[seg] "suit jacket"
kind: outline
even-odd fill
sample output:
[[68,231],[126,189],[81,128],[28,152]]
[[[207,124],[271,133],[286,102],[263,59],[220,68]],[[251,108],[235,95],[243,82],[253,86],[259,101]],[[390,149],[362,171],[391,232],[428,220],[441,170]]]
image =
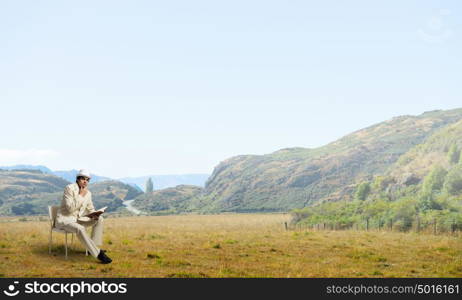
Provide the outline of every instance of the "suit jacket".
[[77,183],[72,183],[65,187],[60,209],[58,211],[56,221],[56,226],[69,224],[70,223],[75,223],[79,218],[84,219],[84,216],[90,213],[95,211],[94,205],[93,205],[91,193],[89,190],[85,196],[79,195],[79,187]]

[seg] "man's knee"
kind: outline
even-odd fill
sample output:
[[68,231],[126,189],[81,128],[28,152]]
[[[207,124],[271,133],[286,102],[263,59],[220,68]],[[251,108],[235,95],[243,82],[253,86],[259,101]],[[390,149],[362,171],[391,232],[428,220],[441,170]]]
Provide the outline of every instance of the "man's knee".
[[86,232],[84,226],[80,225],[81,224],[76,224],[75,227],[77,232],[75,233],[80,234],[81,234],[85,232]]

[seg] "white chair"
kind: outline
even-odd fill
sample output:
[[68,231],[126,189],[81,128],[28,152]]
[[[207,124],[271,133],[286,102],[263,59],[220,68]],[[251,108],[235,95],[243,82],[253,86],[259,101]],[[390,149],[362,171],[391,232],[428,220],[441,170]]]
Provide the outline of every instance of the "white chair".
[[[68,249],[67,234],[70,233],[71,235],[71,249],[72,249],[74,238],[74,233],[65,230],[61,228],[57,228],[55,225],[55,222],[58,210],[59,210],[60,206],[48,206],[49,217],[50,221],[50,225],[49,246],[49,254],[51,254],[52,234],[53,232],[57,232],[64,233],[65,235],[65,257],[67,260],[68,256]],[[86,255],[88,255],[88,251],[86,248]]]

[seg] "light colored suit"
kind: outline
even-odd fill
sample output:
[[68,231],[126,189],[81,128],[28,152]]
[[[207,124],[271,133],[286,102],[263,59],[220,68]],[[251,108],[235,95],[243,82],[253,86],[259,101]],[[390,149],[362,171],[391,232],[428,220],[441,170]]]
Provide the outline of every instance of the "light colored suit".
[[[58,211],[56,219],[56,227],[62,228],[76,234],[79,239],[94,257],[98,256],[100,250],[97,246],[102,245],[103,225],[103,218],[101,215],[97,221],[84,216],[95,211],[90,190],[85,196],[79,195],[79,187],[77,183],[73,183],[68,185],[65,187],[60,209]],[[91,240],[85,229],[88,226],[93,226]]]

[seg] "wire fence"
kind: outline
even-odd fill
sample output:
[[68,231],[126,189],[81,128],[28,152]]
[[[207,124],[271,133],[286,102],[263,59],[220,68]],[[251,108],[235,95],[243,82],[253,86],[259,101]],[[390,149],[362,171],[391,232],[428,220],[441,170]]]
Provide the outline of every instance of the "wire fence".
[[372,222],[369,218],[363,221],[350,224],[345,224],[338,222],[325,222],[313,224],[303,223],[284,222],[283,224],[285,231],[339,231],[343,230],[358,231],[387,232],[410,232],[440,235],[450,235],[460,237],[462,232],[462,225],[455,220],[449,221],[443,221],[436,218],[429,221],[422,221],[418,216],[414,220],[406,222],[400,220],[396,221],[392,219]]

